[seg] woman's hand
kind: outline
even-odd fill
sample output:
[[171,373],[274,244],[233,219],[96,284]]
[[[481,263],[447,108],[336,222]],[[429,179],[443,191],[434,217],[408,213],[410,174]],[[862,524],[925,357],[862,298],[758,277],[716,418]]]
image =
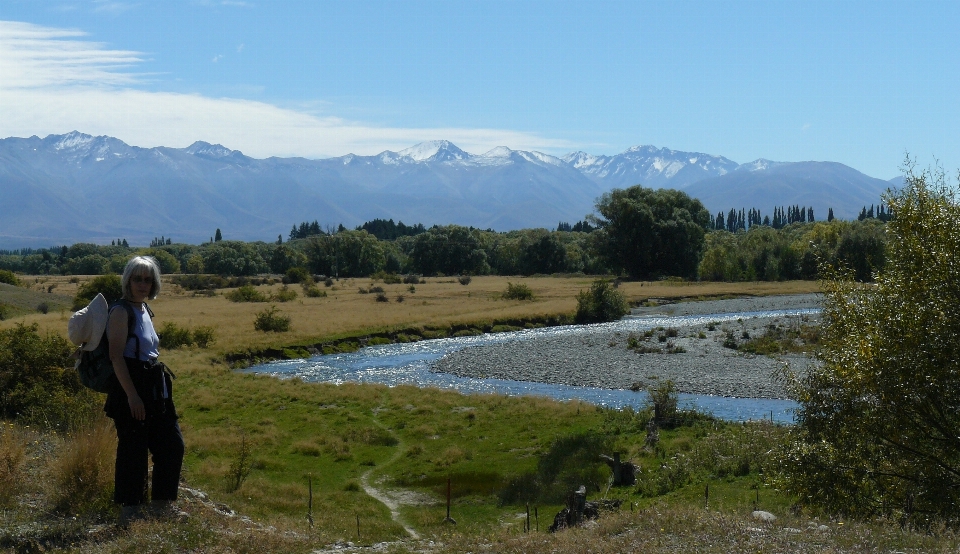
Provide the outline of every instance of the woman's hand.
[[145,419],[145,406],[139,395],[135,394],[131,396],[128,394],[128,404],[130,408],[131,415],[135,420],[142,421]]

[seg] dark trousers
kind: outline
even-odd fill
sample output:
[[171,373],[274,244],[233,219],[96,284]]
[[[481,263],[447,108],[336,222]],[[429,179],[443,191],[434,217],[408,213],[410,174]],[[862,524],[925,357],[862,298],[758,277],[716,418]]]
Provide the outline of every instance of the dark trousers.
[[138,390],[147,407],[145,420],[139,421],[132,417],[122,389],[108,396],[109,416],[114,419],[118,438],[115,472],[115,485],[114,502],[126,506],[143,504],[147,498],[148,472],[148,454],[153,457],[152,500],[176,500],[185,447],[172,399],[152,398],[152,391],[135,380]]
[[147,497],[148,471],[148,451],[152,456],[153,466],[151,499],[156,500],[176,500],[185,446],[178,422],[173,414],[160,414],[148,415],[144,421],[134,420],[128,411],[125,417],[121,416],[115,419],[118,439],[115,473],[115,488],[114,501],[118,504],[126,506],[143,504]]

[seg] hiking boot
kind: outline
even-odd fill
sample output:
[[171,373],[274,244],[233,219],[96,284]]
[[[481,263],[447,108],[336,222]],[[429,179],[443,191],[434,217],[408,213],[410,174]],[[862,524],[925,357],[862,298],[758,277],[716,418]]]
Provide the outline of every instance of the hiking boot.
[[157,519],[183,521],[190,517],[187,512],[180,510],[172,500],[154,500],[150,502],[149,513],[150,517]]
[[142,505],[132,505],[128,506],[121,506],[120,512],[119,525],[124,528],[128,527],[131,522],[142,520],[146,518]]

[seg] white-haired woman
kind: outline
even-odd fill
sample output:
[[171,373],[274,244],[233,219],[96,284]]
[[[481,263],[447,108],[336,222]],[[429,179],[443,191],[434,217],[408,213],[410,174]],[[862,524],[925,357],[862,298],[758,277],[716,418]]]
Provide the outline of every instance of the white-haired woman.
[[[137,256],[128,261],[122,277],[123,298],[111,306],[107,329],[109,353],[118,384],[107,396],[105,411],[114,420],[118,437],[114,501],[121,506],[121,524],[150,515],[166,516],[179,514],[174,505],[177,495],[184,451],[184,443],[172,397],[172,380],[166,366],[158,362],[159,340],[151,319],[152,313],[145,302],[156,298],[161,288],[159,264],[153,257]],[[144,507],[147,497],[148,453],[152,456],[153,464],[150,510]]]

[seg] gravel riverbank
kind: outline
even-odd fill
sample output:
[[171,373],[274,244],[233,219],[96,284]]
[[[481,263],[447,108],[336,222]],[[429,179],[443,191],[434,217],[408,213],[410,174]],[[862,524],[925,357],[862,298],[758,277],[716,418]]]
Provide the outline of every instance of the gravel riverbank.
[[[750,398],[785,398],[786,394],[778,374],[787,364],[791,370],[803,374],[811,360],[803,355],[790,355],[777,358],[744,354],[722,345],[730,334],[741,340],[745,333],[751,337],[762,336],[771,325],[787,328],[818,321],[818,314],[753,317],[728,315],[777,310],[800,310],[820,307],[820,295],[811,294],[687,302],[634,309],[628,322],[635,330],[628,332],[597,326],[597,330],[571,336],[543,337],[468,348],[447,355],[435,364],[434,371],[475,378],[491,378],[616,389],[653,386],[658,380],[671,379],[676,385],[679,392]],[[639,353],[627,346],[631,333],[640,340],[641,347],[661,352]],[[657,335],[666,334],[666,329],[676,329],[676,336],[660,342]],[[665,327],[643,341],[643,329]]]

